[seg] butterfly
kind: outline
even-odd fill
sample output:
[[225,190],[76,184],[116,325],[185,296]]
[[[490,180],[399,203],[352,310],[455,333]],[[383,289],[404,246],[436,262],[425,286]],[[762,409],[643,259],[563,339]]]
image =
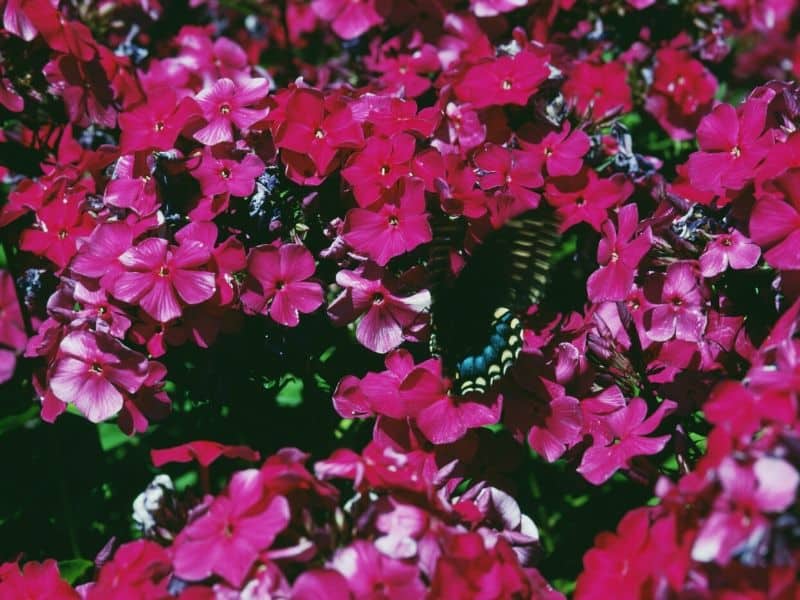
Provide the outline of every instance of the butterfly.
[[441,358],[444,370],[453,380],[453,389],[459,395],[485,392],[512,367],[521,352],[523,343],[521,317],[529,307],[542,299],[548,282],[551,261],[560,239],[555,216],[550,209],[543,207],[522,214],[506,222],[500,229],[489,234],[465,259],[465,264],[455,278],[449,280],[451,250],[463,233],[461,222],[450,220],[434,224],[434,240],[431,245],[429,267],[432,278],[432,332],[430,346],[431,353]]

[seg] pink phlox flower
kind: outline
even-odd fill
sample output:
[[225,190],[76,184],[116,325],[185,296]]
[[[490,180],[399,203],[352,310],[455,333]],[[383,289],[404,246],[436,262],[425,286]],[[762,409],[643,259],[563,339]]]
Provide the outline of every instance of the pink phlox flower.
[[631,90],[627,82],[627,74],[626,67],[620,59],[605,63],[579,62],[570,73],[568,79],[563,87],[563,93],[568,102],[575,105],[579,113],[583,114],[590,113],[593,121],[600,121],[613,114],[630,111],[632,107]]
[[559,229],[563,232],[579,222],[589,223],[595,231],[600,231],[602,224],[608,219],[608,209],[621,204],[633,193],[633,184],[626,178],[619,174],[606,178],[600,178],[595,170],[584,167],[577,175],[569,177],[553,177],[545,184],[545,198],[556,210],[561,219]]
[[174,147],[176,141],[190,119],[199,113],[198,105],[192,98],[184,97],[179,102],[175,91],[168,87],[160,87],[149,92],[146,104],[135,109],[122,112],[119,117],[119,124],[121,131],[120,146],[122,152],[127,153],[143,150],[168,150]]
[[348,323],[363,315],[356,328],[356,338],[363,345],[374,352],[385,353],[396,348],[405,340],[418,340],[428,321],[425,312],[430,307],[431,299],[429,291],[425,290],[406,296],[400,296],[393,289],[392,280],[384,281],[382,269],[370,268],[361,273],[343,269],[336,274],[336,282],[346,290],[329,306],[328,313],[335,324]]
[[715,502],[714,510],[702,525],[692,547],[692,559],[702,562],[714,561],[722,565],[728,563],[736,551],[746,546],[750,540],[766,533],[769,523],[764,513],[782,512],[795,502],[797,489],[800,477],[793,466],[781,458],[766,456],[761,457],[751,464],[740,464],[733,458],[726,455],[717,469],[717,475],[723,491]]
[[121,598],[144,597],[156,598],[168,595],[167,589],[171,579],[171,570],[170,558],[167,551],[157,543],[149,540],[138,540],[121,545],[115,552],[112,559],[103,564],[93,585],[89,588],[84,600],[102,600],[106,598]]
[[118,413],[123,407],[125,395],[137,392],[145,382],[148,372],[148,362],[144,356],[126,347],[106,333],[85,331],[73,331],[60,342],[58,356],[49,371],[49,383],[53,394],[64,403],[72,403],[92,422],[100,422]]
[[319,175],[328,175],[340,150],[345,149],[357,149],[364,145],[364,137],[362,127],[353,117],[352,111],[348,105],[337,105],[326,100],[322,93],[316,90],[305,88],[296,88],[291,94],[286,105],[285,119],[279,126],[275,136],[275,144],[280,148],[301,154],[306,154],[313,162]]
[[569,122],[565,122],[560,131],[550,131],[539,141],[535,143],[521,141],[522,147],[528,150],[532,150],[538,154],[546,167],[547,173],[550,177],[573,176],[580,172],[583,165],[583,157],[589,150],[591,143],[589,136],[580,129],[571,129]]
[[720,104],[703,118],[697,130],[697,139],[700,150],[689,157],[688,172],[692,185],[701,190],[721,192],[725,189],[739,190],[755,177],[755,169],[767,155],[774,143],[772,130],[765,131],[767,101],[752,99],[745,102],[738,110],[728,104]]
[[225,445],[218,442],[202,440],[198,440],[170,448],[152,449],[150,453],[152,463],[157,468],[170,463],[185,463],[195,461],[202,467],[208,467],[222,456],[229,458],[235,458],[253,462],[260,460],[260,453],[246,446],[237,446]]
[[673,338],[693,342],[700,341],[706,328],[707,317],[704,310],[706,288],[699,280],[696,265],[691,261],[679,261],[669,266],[661,289],[660,302],[651,309],[646,317],[647,334],[652,340],[662,342]]
[[752,240],[765,250],[764,259],[771,266],[777,269],[800,269],[800,254],[797,250],[800,246],[800,169],[794,168],[772,181],[769,191],[762,194],[757,198],[750,217],[749,229]]
[[757,264],[761,254],[760,248],[737,230],[733,229],[728,233],[721,234],[715,237],[707,244],[703,254],[699,257],[700,272],[703,277],[713,277],[725,271],[728,267],[738,270],[744,270],[752,268]]
[[652,229],[648,226],[638,233],[639,225],[637,204],[628,204],[618,210],[616,229],[611,220],[606,221],[601,228],[603,235],[598,245],[597,258],[600,267],[588,277],[587,284],[588,297],[592,302],[625,300],[633,285],[638,265],[653,243]]
[[659,426],[665,415],[677,406],[674,402],[667,400],[663,401],[652,415],[647,418],[647,405],[642,398],[633,398],[627,406],[609,414],[604,420],[604,427],[596,431],[597,435],[592,446],[585,451],[580,465],[577,470],[590,482],[596,485],[604,483],[619,469],[625,467],[630,459],[636,456],[656,454],[662,450],[671,436],[646,437]]
[[135,433],[145,433],[151,421],[159,421],[165,419],[171,412],[171,401],[164,388],[167,371],[163,364],[149,360],[147,376],[142,386],[136,393],[126,396],[123,407],[118,417],[118,424],[121,430],[128,435]]
[[405,378],[416,366],[411,355],[401,348],[386,355],[385,362],[387,370],[379,373],[369,372],[361,379],[348,374],[339,383],[333,395],[334,407],[343,418],[363,418],[376,415],[383,415],[396,419],[415,417],[422,404],[407,396],[400,394],[400,388]]
[[352,187],[356,200],[361,207],[367,207],[378,201],[383,191],[393,186],[401,178],[411,174],[411,162],[415,149],[415,139],[408,133],[398,133],[390,138],[370,137],[362,150],[352,155],[347,165],[342,171],[342,176]]
[[404,178],[382,195],[382,204],[374,209],[354,208],[347,212],[343,233],[344,240],[358,252],[375,261],[378,265],[383,266],[392,258],[408,252],[432,239],[432,232],[425,209],[425,194],[423,181],[417,178]]
[[57,562],[51,559],[40,563],[33,561],[28,562],[20,569],[18,563],[7,563],[0,565],[0,598],[5,600],[46,598],[50,600],[80,600],[81,596],[61,577]]
[[507,55],[481,62],[468,68],[464,74],[454,85],[455,94],[459,100],[470,104],[475,109],[512,104],[524,106],[539,87],[550,76],[550,69],[548,65],[549,55],[532,49],[525,49],[512,56]]
[[475,158],[476,169],[479,179],[479,184],[482,189],[489,191],[495,190],[508,195],[528,209],[537,208],[540,196],[532,190],[541,186],[544,182],[541,172],[541,161],[533,152],[513,149],[510,150],[490,143]]
[[192,174],[200,183],[202,193],[207,196],[213,196],[219,194],[228,194],[239,197],[249,197],[254,191],[256,178],[264,172],[265,166],[263,162],[256,154],[250,153],[244,155],[222,145],[218,145],[213,148],[205,147],[200,164],[197,168],[192,170]]
[[148,238],[128,250],[118,258],[126,271],[114,281],[112,293],[116,298],[131,304],[138,304],[150,316],[163,324],[182,315],[181,301],[186,304],[198,304],[207,300],[215,293],[215,274],[201,269],[209,262],[210,252],[201,242],[191,242],[171,247],[164,238]]
[[236,278],[238,273],[246,269],[247,258],[244,246],[235,236],[231,236],[217,245],[218,229],[214,222],[193,221],[176,232],[175,239],[180,244],[192,241],[200,242],[211,251],[210,266],[216,273],[216,301],[223,306],[231,304],[235,299],[239,289],[239,285]]
[[94,279],[99,279],[101,285],[108,291],[113,290],[114,281],[123,273],[125,269],[118,259],[133,246],[134,234],[133,230],[126,222],[114,222],[99,225],[82,245],[70,264],[70,271]]
[[449,387],[450,382],[441,376],[441,367],[437,362],[429,365],[423,364],[409,373],[402,382],[400,389],[401,398],[406,398],[406,404],[419,406],[415,421],[419,428],[428,440],[435,444],[445,444],[453,442],[461,438],[471,429],[497,423],[500,418],[502,407],[502,396],[495,393],[480,395],[473,394],[463,397],[451,395]]
[[15,352],[21,352],[25,348],[28,338],[26,333],[22,314],[15,287],[14,280],[10,272],[6,270],[0,270],[0,345],[9,348]]
[[387,598],[406,598],[421,597],[425,592],[425,588],[419,576],[418,566],[386,556],[379,552],[371,542],[364,540],[357,540],[350,545],[340,549],[334,555],[330,565],[346,578],[354,598],[364,600],[374,597],[375,590],[380,589],[383,596]]
[[389,7],[384,0],[367,0],[356,2],[349,0],[312,0],[311,7],[322,21],[329,21],[333,30],[339,37],[349,40],[359,36],[373,27],[381,24],[384,20],[383,14]]
[[216,574],[222,577],[233,586],[240,587],[260,553],[271,546],[276,536],[288,526],[291,516],[289,504],[283,496],[267,495],[261,473],[254,468],[235,473],[225,494],[216,497],[205,513],[187,526],[176,539],[173,545],[173,564],[177,576],[190,581],[199,581]]
[[656,64],[653,75],[653,82],[645,102],[646,110],[652,114],[672,138],[678,140],[687,140],[693,138],[700,119],[710,109],[717,86],[717,80],[703,65],[700,61],[693,59],[687,51],[675,48],[664,48],[657,51],[655,55]]
[[143,155],[138,155],[124,155],[119,158],[114,166],[112,177],[106,186],[103,199],[106,204],[120,208],[128,208],[141,217],[150,215],[161,206],[157,196],[157,186]]
[[496,16],[500,14],[510,12],[519,8],[526,6],[530,3],[529,0],[470,0],[470,9],[476,17],[483,18]]
[[247,311],[254,313],[268,314],[273,320],[285,326],[294,327],[299,323],[299,313],[313,313],[323,302],[323,290],[317,282],[305,281],[315,273],[315,263],[313,257],[306,247],[300,244],[285,244],[279,247],[264,245],[255,247],[249,252],[247,270],[249,275],[240,298]]
[[21,249],[43,256],[63,269],[77,251],[78,241],[84,236],[88,236],[94,228],[94,221],[89,213],[84,210],[85,191],[80,190],[52,200],[37,211],[36,228],[23,230],[19,243]]
[[202,112],[207,124],[193,135],[195,139],[206,145],[211,146],[221,142],[233,142],[233,125],[239,130],[245,131],[268,115],[269,109],[251,108],[266,98],[269,88],[269,82],[264,78],[242,79],[237,82],[227,78],[222,78],[199,92],[195,98]]
[[450,144],[458,144],[465,152],[477,147],[485,141],[487,132],[486,126],[481,120],[476,110],[467,104],[457,104],[449,101],[445,107],[445,113],[448,130],[448,137]]

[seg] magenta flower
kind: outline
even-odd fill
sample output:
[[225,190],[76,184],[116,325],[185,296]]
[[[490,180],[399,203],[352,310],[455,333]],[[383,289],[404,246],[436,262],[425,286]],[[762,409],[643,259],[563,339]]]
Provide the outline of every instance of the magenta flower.
[[591,113],[592,119],[597,121],[616,113],[629,111],[632,107],[631,90],[627,82],[627,73],[625,64],[620,59],[610,62],[597,64],[589,62],[580,62],[571,72],[569,78],[563,86],[563,92],[567,100],[575,105],[579,113]]
[[377,201],[384,190],[393,186],[400,178],[408,175],[411,170],[410,165],[415,149],[414,137],[406,133],[400,133],[390,138],[370,137],[362,150],[352,155],[347,167],[341,170],[342,177],[352,186],[356,200],[361,207],[368,207]]
[[416,417],[416,424],[428,440],[435,444],[447,444],[462,438],[468,430],[499,422],[502,406],[502,397],[496,394],[472,395],[457,397],[450,394],[448,388],[449,382],[443,379],[440,374],[431,370],[424,365],[413,370],[404,380],[400,388],[400,395],[408,406],[415,405],[419,407]]
[[294,600],[317,600],[321,598],[332,600],[351,600],[352,596],[349,590],[347,581],[339,572],[329,569],[315,569],[303,572],[294,582],[290,597]]
[[173,89],[161,87],[151,93],[146,103],[137,109],[123,112],[119,117],[119,124],[121,131],[120,145],[122,153],[130,153],[141,150],[167,150],[173,148],[178,137],[191,118],[199,112],[196,102],[190,98],[184,98],[179,102]]
[[165,323],[182,315],[181,299],[185,304],[198,304],[209,299],[215,293],[215,278],[213,273],[197,269],[208,263],[210,256],[209,249],[199,242],[190,242],[171,247],[163,238],[148,238],[119,256],[119,261],[127,270],[114,281],[112,294],[122,301],[141,306],[144,311],[155,320]]
[[60,199],[53,200],[38,210],[36,228],[23,230],[19,244],[21,249],[46,257],[60,268],[65,267],[76,252],[78,240],[82,237],[90,234],[94,227],[94,222],[90,215],[83,210],[83,193],[71,193]]
[[218,80],[211,86],[198,93],[196,99],[208,124],[194,134],[194,138],[206,145],[213,145],[222,142],[233,142],[233,124],[241,131],[245,131],[268,114],[268,109],[247,108],[266,98],[269,90],[269,82],[264,78],[242,79],[235,82],[225,77]]
[[703,311],[704,295],[697,276],[695,265],[687,260],[671,264],[667,271],[661,294],[661,304],[656,305],[648,312],[649,325],[647,334],[652,340],[662,342],[673,338],[693,342],[701,341],[706,324],[706,316]]
[[116,222],[99,225],[92,233],[86,242],[81,247],[69,266],[72,272],[94,279],[100,279],[101,285],[108,290],[113,289],[113,284],[117,277],[124,272],[124,268],[119,261],[120,256],[130,249],[133,244],[134,236],[133,230],[126,222]]
[[191,581],[199,581],[217,573],[235,587],[240,587],[260,552],[269,548],[278,534],[286,528],[290,519],[290,508],[286,499],[280,495],[265,499],[265,486],[260,472],[254,468],[235,473],[226,494],[215,499],[205,514],[187,526],[175,540],[173,562],[176,576]]
[[722,493],[715,503],[714,510],[702,525],[692,547],[691,555],[694,560],[702,562],[714,561],[722,565],[728,563],[737,550],[746,545],[750,539],[765,535],[770,525],[764,513],[777,513],[785,510],[795,502],[800,477],[794,467],[783,459],[765,456],[758,459],[751,465],[740,465],[731,457],[724,457],[718,468],[718,477],[722,487]]
[[701,190],[721,192],[724,188],[736,190],[740,189],[754,177],[756,167],[766,156],[774,142],[771,130],[764,131],[766,119],[767,103],[760,100],[749,100],[738,109],[728,104],[721,104],[716,107],[701,121],[697,131],[697,138],[700,151],[694,153],[689,157],[688,172],[692,185]]
[[538,207],[539,195],[531,190],[541,186],[544,182],[541,172],[541,161],[532,151],[511,150],[489,143],[475,158],[475,163],[479,177],[479,185],[484,190],[498,190],[512,197],[523,206],[529,209]]
[[351,110],[347,105],[336,108],[331,113],[325,110],[324,96],[317,90],[298,88],[292,94],[286,105],[286,117],[275,135],[275,146],[294,152],[307,155],[313,162],[317,172],[324,175],[328,173],[340,149],[345,148],[356,149],[364,145],[364,137],[361,125],[355,121]]
[[454,91],[459,100],[470,104],[475,109],[512,104],[524,106],[539,87],[551,75],[548,64],[549,56],[524,49],[513,56],[503,56],[481,62],[468,68],[462,78],[454,84]]
[[772,183],[776,189],[777,194],[770,193],[759,196],[753,208],[750,219],[750,234],[753,240],[766,250],[764,257],[768,264],[777,269],[800,269],[800,207],[800,169],[791,169]]
[[628,204],[619,210],[617,218],[617,230],[610,219],[603,224],[602,229],[603,237],[598,244],[597,259],[600,266],[587,280],[587,290],[589,299],[594,302],[607,301],[621,301],[626,299],[633,285],[638,265],[653,243],[652,230],[648,227],[637,236],[636,231],[639,225],[637,204]]
[[331,22],[332,29],[338,36],[344,39],[353,39],[368,31],[371,27],[381,24],[384,20],[377,10],[376,3],[383,3],[382,0],[360,0],[356,2],[352,0],[313,0],[311,6],[320,19]]
[[66,336],[60,343],[58,356],[49,371],[50,390],[61,402],[74,404],[91,422],[100,422],[116,414],[122,409],[126,394],[134,394],[144,384],[148,374],[148,362],[144,356],[128,348],[108,334],[86,331],[74,331]]
[[687,140],[693,138],[701,116],[707,113],[713,101],[717,85],[716,79],[703,65],[700,61],[693,59],[688,51],[674,48],[663,48],[655,54],[656,65],[653,76],[654,80],[646,100],[646,110],[652,114],[674,140]]
[[633,193],[633,185],[629,180],[618,174],[606,179],[598,176],[595,170],[585,168],[574,177],[552,177],[545,185],[545,199],[554,207],[561,218],[560,230],[563,231],[580,222],[586,222],[599,232],[602,225],[608,218],[608,209],[621,204]]
[[[397,599],[423,597],[425,593],[425,587],[420,579],[418,566],[382,555],[370,541],[358,540],[350,545],[337,551],[330,565],[345,577],[356,600],[368,600],[378,597]],[[376,596],[376,590],[380,590],[380,596]]]
[[712,277],[725,271],[728,267],[738,270],[750,269],[756,265],[759,259],[761,252],[760,248],[754,243],[741,234],[738,230],[733,229],[730,233],[720,234],[709,242],[699,260],[700,272],[703,277]]
[[383,202],[377,210],[354,208],[347,213],[343,233],[344,240],[355,250],[383,266],[392,258],[408,252],[432,239],[432,232],[425,209],[425,197],[423,180],[416,178],[405,178],[383,195]]
[[254,191],[256,178],[264,172],[265,165],[257,155],[251,153],[238,160],[231,154],[206,147],[202,160],[198,168],[192,171],[192,175],[200,182],[202,193],[207,196],[227,193],[239,197],[249,197]]
[[286,244],[279,247],[266,245],[253,248],[249,254],[247,270],[249,274],[241,298],[243,304],[249,312],[268,315],[275,321],[290,328],[299,324],[299,313],[312,313],[323,303],[323,290],[317,282],[304,281],[314,274],[315,264],[312,254],[301,244]]
[[566,120],[560,131],[550,131],[538,144],[523,144],[526,148],[530,146],[540,152],[548,173],[552,177],[577,175],[583,165],[583,157],[589,150],[591,143],[589,136],[580,129],[570,130],[570,123]]
[[114,166],[112,178],[107,184],[104,195],[104,202],[108,205],[131,210],[140,216],[151,215],[161,206],[157,196],[157,189],[156,180],[152,178],[150,170],[144,160],[138,159],[135,154],[121,156]]
[[381,273],[372,271],[361,274],[347,270],[342,270],[337,273],[336,282],[347,290],[330,305],[328,314],[335,323],[343,324],[364,315],[356,328],[356,338],[363,345],[373,351],[383,354],[396,348],[406,339],[414,340],[427,323],[424,312],[430,306],[431,298],[427,289],[404,298],[396,295],[381,281]]
[[13,278],[7,270],[0,270],[0,347],[4,346],[20,353],[25,347],[28,340],[22,314],[18,300]]
[[529,404],[531,426],[527,436],[529,446],[549,462],[553,462],[563,455],[566,450],[580,440],[582,420],[579,400],[566,394],[563,387],[540,378],[541,383],[547,391],[546,398],[527,399]]
[[595,439],[593,445],[585,451],[582,461],[577,470],[591,483],[599,485],[608,480],[617,470],[626,466],[629,460],[635,456],[656,454],[661,451],[671,436],[645,437],[658,427],[667,411],[671,411],[676,405],[671,401],[664,401],[652,415],[647,418],[647,404],[640,398],[633,398],[627,406],[610,414],[604,419],[605,435]]

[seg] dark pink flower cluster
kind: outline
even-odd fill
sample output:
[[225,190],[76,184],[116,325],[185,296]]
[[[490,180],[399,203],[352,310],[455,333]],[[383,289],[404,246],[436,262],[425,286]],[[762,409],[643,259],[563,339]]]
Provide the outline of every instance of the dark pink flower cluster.
[[708,439],[708,447],[701,461],[676,483],[664,478],[655,487],[660,500],[659,506],[637,509],[625,515],[615,534],[602,533],[584,559],[585,571],[578,580],[576,598],[594,598],[607,589],[625,589],[625,598],[651,598],[654,589],[664,594],[701,592],[716,597],[767,598],[793,598],[800,592],[796,578],[798,559],[796,509],[800,463],[797,451],[800,432],[797,409],[797,333],[800,304],[796,303],[783,316],[762,345],[751,355],[751,367],[742,381],[725,381],[716,386],[704,407],[704,414],[713,427]]
[[[484,481],[469,479],[467,460],[476,447],[462,447],[442,456],[418,445],[405,446],[389,440],[373,442],[360,454],[344,449],[315,465],[315,476],[303,466],[309,456],[289,447],[268,458],[261,467],[237,471],[218,495],[207,494],[199,501],[177,495],[170,478],[160,474],[134,504],[134,516],[145,538],[104,553],[95,581],[78,587],[77,592],[59,578],[55,563],[27,563],[22,570],[13,562],[0,566],[0,597],[31,597],[100,599],[109,597],[178,598],[189,600],[252,597],[330,598],[343,599],[434,597],[538,598],[545,600],[564,598],[550,587],[531,564],[538,547],[538,529],[507,492]],[[184,462],[190,454],[206,467],[221,454],[255,460],[259,457],[248,449],[195,441],[187,445],[153,452],[156,463]],[[347,481],[345,496],[328,480]]]

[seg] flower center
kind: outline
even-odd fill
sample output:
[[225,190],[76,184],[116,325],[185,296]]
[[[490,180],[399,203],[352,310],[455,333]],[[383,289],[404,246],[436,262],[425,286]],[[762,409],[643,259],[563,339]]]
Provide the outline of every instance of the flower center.
[[231,108],[229,104],[225,103],[220,106],[219,111],[221,114],[226,115],[230,113],[231,112]]
[[395,227],[397,226],[399,222],[398,218],[394,215],[392,215],[388,217],[388,222],[390,226]]
[[506,79],[502,81],[502,89],[506,91],[510,90],[512,87],[512,82],[510,79]]
[[616,251],[612,251],[610,258],[611,262],[615,262],[619,260],[619,255]]
[[97,362],[93,362],[90,368],[91,373],[100,374],[103,372],[103,368],[101,364]]
[[382,293],[378,292],[374,294],[372,298],[373,304],[377,305],[381,305],[384,301],[384,296]]
[[165,129],[165,125],[163,121],[157,121],[153,126],[154,131],[156,132],[160,132],[164,130]]
[[380,169],[380,175],[383,176],[387,176],[390,171],[390,167],[387,165],[382,165]]
[[586,203],[585,199],[582,197],[578,197],[576,200],[576,205],[579,207],[583,207]]
[[286,285],[284,281],[283,280],[279,280],[275,282],[275,289],[279,291],[283,289],[285,286]]
[[158,276],[163,277],[164,277],[168,276],[170,272],[168,267],[166,265],[162,265],[159,269],[158,272]]
[[673,306],[678,307],[682,305],[682,299],[678,297],[674,298],[671,300]]
[[730,151],[731,156],[735,158],[739,158],[741,155],[741,151],[739,147],[738,146],[734,146]]
[[58,238],[61,240],[63,240],[68,237],[69,234],[68,231],[64,230],[60,230],[58,233]]
[[732,240],[729,238],[727,237],[722,239],[722,245],[727,247],[731,247],[732,245]]
[[231,171],[227,167],[223,167],[220,172],[221,177],[224,179],[229,179],[231,175]]
[[315,132],[315,138],[320,139],[324,138],[325,136],[325,132],[321,129],[318,128]]

